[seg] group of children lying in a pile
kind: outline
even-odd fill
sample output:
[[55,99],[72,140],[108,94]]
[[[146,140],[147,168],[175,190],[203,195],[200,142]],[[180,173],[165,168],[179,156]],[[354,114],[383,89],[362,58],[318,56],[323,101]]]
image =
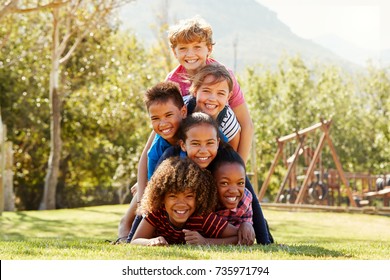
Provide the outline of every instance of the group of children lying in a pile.
[[148,245],[152,246],[171,244],[238,244],[253,245],[255,240],[259,244],[271,244],[273,240],[256,195],[246,175],[245,163],[248,157],[253,137],[253,125],[241,90],[232,72],[216,61],[210,58],[213,46],[211,26],[197,17],[179,23],[170,29],[169,36],[172,50],[180,65],[169,74],[165,82],[160,83],[147,90],[144,101],[153,127],[153,132],[146,145],[139,164],[138,183],[133,188],[133,199],[128,210],[119,225],[119,237],[125,239],[132,244]]

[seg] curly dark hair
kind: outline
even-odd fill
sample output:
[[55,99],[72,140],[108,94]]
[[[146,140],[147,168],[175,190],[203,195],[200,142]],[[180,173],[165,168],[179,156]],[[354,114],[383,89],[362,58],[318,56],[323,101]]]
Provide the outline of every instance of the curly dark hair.
[[167,193],[178,193],[190,190],[195,193],[196,206],[195,215],[207,214],[215,209],[217,202],[217,188],[213,177],[209,171],[201,169],[198,165],[188,158],[170,157],[162,162],[158,167],[149,181],[141,202],[141,212],[152,212],[163,208],[163,202],[164,198]]
[[157,103],[165,103],[171,100],[176,107],[180,110],[184,105],[184,103],[179,86],[176,82],[166,81],[165,82],[161,82],[150,88],[146,92],[144,96],[144,103],[148,111],[151,105]]

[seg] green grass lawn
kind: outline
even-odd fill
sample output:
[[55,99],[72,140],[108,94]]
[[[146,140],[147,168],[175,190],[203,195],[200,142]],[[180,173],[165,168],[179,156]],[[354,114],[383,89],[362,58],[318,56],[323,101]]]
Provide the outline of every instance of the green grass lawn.
[[188,246],[148,247],[134,246],[126,244],[116,245],[110,245],[106,240],[115,240],[119,221],[128,205],[115,205],[72,209],[40,211],[3,212],[0,218],[1,225],[0,232],[0,260],[20,260],[27,259],[46,260],[50,259],[67,260],[97,259],[104,260],[160,260],[164,259],[177,260],[209,260],[232,259],[245,260],[249,259],[280,260],[305,260],[309,259],[322,260],[390,260],[390,217],[364,214],[333,213],[325,212],[294,212],[263,209],[265,215],[270,225],[271,231],[277,243],[269,246]]

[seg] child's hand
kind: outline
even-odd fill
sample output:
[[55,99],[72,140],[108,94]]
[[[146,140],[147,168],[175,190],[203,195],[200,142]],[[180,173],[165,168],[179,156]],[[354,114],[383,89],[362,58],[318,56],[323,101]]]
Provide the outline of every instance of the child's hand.
[[254,228],[253,228],[252,224],[248,223],[249,222],[245,222],[241,224],[238,230],[238,245],[252,245],[254,244],[255,236]]
[[195,245],[203,245],[207,244],[207,240],[200,234],[196,231],[192,231],[184,229],[183,231],[185,235],[186,244]]
[[168,243],[165,239],[164,237],[160,236],[155,238],[150,239],[148,245],[146,246],[163,246],[168,245]]

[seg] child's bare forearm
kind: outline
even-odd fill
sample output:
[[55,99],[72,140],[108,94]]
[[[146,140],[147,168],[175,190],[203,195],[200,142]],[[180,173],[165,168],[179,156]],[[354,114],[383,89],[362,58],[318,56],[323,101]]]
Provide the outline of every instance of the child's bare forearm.
[[252,144],[253,137],[254,133],[254,126],[251,118],[249,114],[249,111],[246,104],[244,103],[234,108],[233,109],[237,119],[240,124],[241,128],[240,137],[240,142],[237,151],[245,162],[249,159],[250,151]]
[[153,131],[149,137],[148,141],[147,142],[141,155],[140,160],[138,166],[138,177],[137,198],[137,202],[140,202],[144,193],[147,183],[148,180],[147,175],[147,153],[149,149],[150,148],[155,136],[155,132]]
[[231,236],[233,237],[219,238],[207,238],[206,240],[207,244],[212,245],[226,245],[231,244],[235,245],[238,244],[238,237],[236,236]]

